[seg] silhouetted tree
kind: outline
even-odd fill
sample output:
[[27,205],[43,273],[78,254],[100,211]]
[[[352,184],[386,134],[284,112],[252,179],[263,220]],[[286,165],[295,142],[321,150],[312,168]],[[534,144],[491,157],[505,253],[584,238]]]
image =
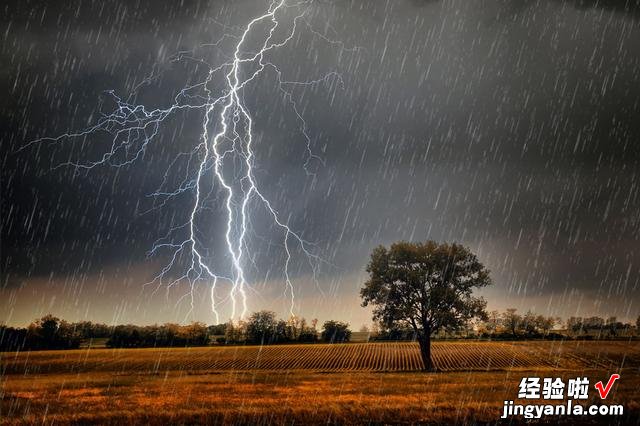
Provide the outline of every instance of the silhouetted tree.
[[71,325],[75,331],[79,334],[82,339],[105,338],[110,336],[112,327],[105,324],[99,323],[94,323],[90,321],[82,321],[80,322],[72,323]]
[[534,335],[538,332],[538,318],[535,313],[530,310],[528,310],[525,314],[522,319],[522,328],[526,334],[530,337]]
[[626,325],[621,322],[617,321],[617,317],[613,316],[612,316],[607,319],[606,324],[606,328],[608,331],[610,336],[614,337],[618,336],[619,332],[624,330]]
[[315,326],[311,327],[306,325],[306,322],[303,318],[301,321],[300,328],[298,332],[297,341],[302,342],[308,342],[306,343],[316,342],[318,339],[318,335]]
[[502,323],[506,330],[510,332],[514,337],[517,336],[517,332],[521,327],[522,321],[522,317],[516,313],[518,309],[512,308],[508,308],[502,315]]
[[230,321],[227,325],[225,332],[225,343],[230,344],[244,342],[246,338],[246,323],[242,321],[234,322],[236,323]]
[[459,244],[438,244],[432,240],[425,243],[415,243],[401,242],[393,244],[389,249],[381,246],[374,250],[367,268],[369,279],[361,290],[364,306],[373,305],[374,320],[380,320],[385,324],[402,323],[410,325],[413,329],[420,345],[422,359],[426,370],[433,370],[430,347],[431,334],[445,328],[456,329],[462,326],[469,320],[476,317],[486,318],[485,308],[487,303],[482,299],[471,296],[473,289],[484,287],[491,283],[489,272],[469,249]]
[[272,343],[276,340],[277,332],[277,321],[275,312],[263,310],[252,314],[247,321],[246,330],[246,339],[248,343],[257,344],[267,344]]
[[485,326],[488,333],[492,335],[497,333],[500,326],[501,322],[499,311],[495,310],[489,312]]
[[0,351],[19,351],[25,348],[27,336],[27,329],[23,328],[19,328],[9,327],[2,325],[0,328]]
[[208,333],[212,336],[220,335],[224,335],[225,334],[228,323],[221,323],[223,324],[211,325],[208,328]]
[[347,342],[350,340],[351,335],[351,331],[349,328],[349,324],[344,322],[331,320],[327,321],[323,324],[323,329],[321,335],[323,341],[332,343]]
[[583,323],[583,327],[585,330],[592,331],[602,331],[605,325],[605,322],[604,318],[597,316],[594,316],[590,317],[584,318]]
[[51,315],[47,315],[31,324],[27,327],[27,332],[25,346],[29,349],[70,349],[79,347],[81,338],[79,334],[75,332],[72,326],[67,322]]
[[571,316],[566,323],[568,333],[580,335],[583,330],[583,321],[581,317],[575,317]]
[[187,346],[206,346],[209,342],[209,331],[207,327],[204,323],[200,322],[193,322],[188,325],[181,328],[181,333],[185,338]]
[[387,325],[383,323],[380,324],[380,330],[375,340],[389,340],[393,341],[414,340],[416,339],[416,333],[411,325],[401,322],[394,322],[393,324]]
[[546,317],[542,315],[538,315],[536,318],[536,327],[543,336],[547,336],[551,330],[552,330],[556,323],[556,318],[550,316]]

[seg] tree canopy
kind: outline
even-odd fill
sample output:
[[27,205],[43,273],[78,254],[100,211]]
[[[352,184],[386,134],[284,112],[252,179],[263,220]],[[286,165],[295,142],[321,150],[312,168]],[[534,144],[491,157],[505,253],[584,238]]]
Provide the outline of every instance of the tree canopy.
[[388,326],[397,323],[409,325],[413,328],[421,347],[422,356],[426,369],[432,369],[430,354],[430,335],[443,328],[457,328],[462,326],[469,320],[476,317],[486,318],[484,299],[472,296],[473,290],[491,284],[489,272],[469,249],[461,245],[428,241],[424,243],[397,242],[388,248],[381,246],[374,249],[367,267],[369,279],[360,291],[364,306],[373,305],[373,318]]

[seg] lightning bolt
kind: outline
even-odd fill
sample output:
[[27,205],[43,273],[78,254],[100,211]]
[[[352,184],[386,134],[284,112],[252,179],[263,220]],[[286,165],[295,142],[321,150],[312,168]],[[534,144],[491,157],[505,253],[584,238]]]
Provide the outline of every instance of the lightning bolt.
[[[309,1],[287,5],[284,0],[271,2],[266,12],[248,22],[239,35],[226,33],[216,42],[202,46],[219,47],[225,40],[235,40],[235,48],[227,61],[215,67],[186,50],[175,55],[173,61],[190,60],[207,65],[208,73],[203,81],[187,86],[180,90],[168,108],[148,110],[144,105],[133,104],[131,100],[140,87],[153,81],[157,76],[153,73],[137,86],[126,101],[111,91],[107,92],[114,100],[117,107],[112,113],[99,119],[96,124],[78,132],[64,134],[54,138],[40,138],[26,145],[23,149],[36,142],[55,142],[86,137],[105,131],[111,139],[111,147],[96,162],[64,162],[55,167],[71,166],[78,171],[88,171],[99,166],[123,167],[139,161],[160,132],[161,124],[169,117],[182,110],[203,110],[199,141],[191,151],[180,153],[168,167],[159,190],[148,195],[162,201],[149,210],[165,207],[169,200],[188,192],[194,195],[186,222],[170,228],[164,236],[157,239],[149,252],[150,257],[162,251],[167,253],[168,262],[148,284],[155,284],[155,292],[163,287],[169,289],[183,282],[188,283],[189,290],[177,303],[190,298],[188,317],[194,308],[195,288],[198,282],[210,283],[211,310],[220,324],[218,286],[222,281],[231,285],[228,294],[222,301],[231,301],[231,319],[245,317],[248,310],[248,294],[249,286],[245,265],[249,257],[248,232],[250,221],[250,206],[253,201],[263,206],[281,234],[286,257],[283,267],[285,296],[289,299],[290,311],[293,316],[296,302],[295,290],[290,271],[293,245],[299,248],[308,260],[315,281],[319,263],[327,262],[314,253],[313,245],[290,227],[287,221],[261,191],[255,175],[253,118],[243,99],[243,90],[267,69],[275,71],[278,88],[292,109],[306,143],[306,159],[302,167],[308,175],[314,175],[309,169],[310,161],[322,159],[313,154],[307,125],[293,97],[292,88],[329,83],[344,85],[340,75],[333,70],[320,78],[306,81],[287,81],[277,66],[268,60],[268,54],[287,45],[302,26],[326,43],[338,46],[343,51],[356,51],[314,29],[306,18]],[[199,217],[206,212],[205,202],[214,190],[207,191],[207,183],[223,192],[223,205],[226,216],[226,230],[224,234],[225,256],[231,260],[226,274],[216,270],[210,260],[212,256],[198,227]],[[175,164],[182,159],[195,166],[195,175],[189,175],[172,191],[162,190]],[[248,39],[253,36],[258,25],[268,28],[258,50],[250,53],[245,48]],[[283,36],[277,36],[280,19],[291,8],[297,10],[290,26]],[[212,86],[218,73],[222,76],[223,86],[216,98]],[[187,237],[175,242],[175,234],[184,231]],[[183,268],[177,266],[183,257],[189,260]],[[214,182],[206,182],[210,173]]]

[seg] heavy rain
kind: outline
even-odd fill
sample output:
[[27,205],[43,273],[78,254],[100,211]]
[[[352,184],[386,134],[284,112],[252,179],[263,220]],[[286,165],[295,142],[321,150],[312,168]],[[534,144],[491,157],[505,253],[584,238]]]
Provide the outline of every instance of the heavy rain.
[[[2,5],[2,70],[0,184],[0,325],[23,328],[49,315],[66,324],[103,324],[99,340],[115,342],[114,327],[126,324],[148,327],[169,323],[176,336],[194,324],[210,325],[205,345],[266,344],[247,338],[246,322],[282,320],[284,341],[350,339],[341,327],[348,323],[352,342],[389,332],[404,358],[392,367],[367,361],[386,356],[381,346],[336,352],[327,363],[301,349],[283,362],[273,347],[246,348],[245,356],[220,355],[212,370],[245,371],[244,362],[255,362],[257,370],[418,370],[429,365],[413,342],[424,328],[389,331],[383,322],[398,311],[379,313],[381,289],[364,291],[376,282],[376,246],[389,247],[387,262],[395,261],[394,242],[418,243],[403,249],[436,253],[433,241],[481,263],[473,297],[442,330],[442,337],[492,337],[499,327],[505,334],[555,334],[564,338],[637,337],[640,302],[640,7],[639,1],[541,0],[526,2],[513,0],[283,1],[8,1]],[[434,343],[435,369],[485,368],[527,367],[532,360],[516,349],[496,349],[478,341],[450,358]],[[190,417],[187,423],[270,423],[261,416],[229,418]],[[24,415],[24,406],[9,397],[0,407],[0,415]],[[5,342],[4,350],[28,352],[42,347]],[[358,423],[347,417],[324,417],[322,410],[314,422]],[[583,361],[607,349],[575,348]],[[620,357],[639,360],[637,340],[633,349],[621,348]],[[139,363],[162,364],[162,351]],[[166,370],[191,369],[170,358]],[[9,362],[3,379],[23,371]],[[393,423],[395,418],[372,414],[372,421]],[[619,371],[616,356],[602,373]],[[552,368],[542,354],[532,365]],[[526,350],[556,355],[557,347]],[[472,303],[482,297],[484,316]],[[193,356],[209,366],[205,352]],[[83,422],[81,416],[53,421]],[[136,421],[161,423],[171,417]],[[454,423],[476,422],[461,415]],[[483,354],[471,362],[465,353]]]

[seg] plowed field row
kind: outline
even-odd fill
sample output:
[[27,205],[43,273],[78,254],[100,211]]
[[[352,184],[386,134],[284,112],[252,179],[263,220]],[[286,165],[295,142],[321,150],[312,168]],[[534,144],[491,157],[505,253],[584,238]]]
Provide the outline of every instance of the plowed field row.
[[[339,371],[404,371],[419,370],[423,367],[418,345],[411,342],[326,345],[325,344],[188,348],[118,349],[98,349],[0,354],[0,371],[4,374],[24,374],[73,373],[93,371],[161,373],[167,371],[288,370]],[[512,368],[609,368],[623,365],[630,366],[640,363],[640,342],[634,342],[434,342],[432,346],[432,358],[436,367],[443,371],[477,371],[500,370]]]

